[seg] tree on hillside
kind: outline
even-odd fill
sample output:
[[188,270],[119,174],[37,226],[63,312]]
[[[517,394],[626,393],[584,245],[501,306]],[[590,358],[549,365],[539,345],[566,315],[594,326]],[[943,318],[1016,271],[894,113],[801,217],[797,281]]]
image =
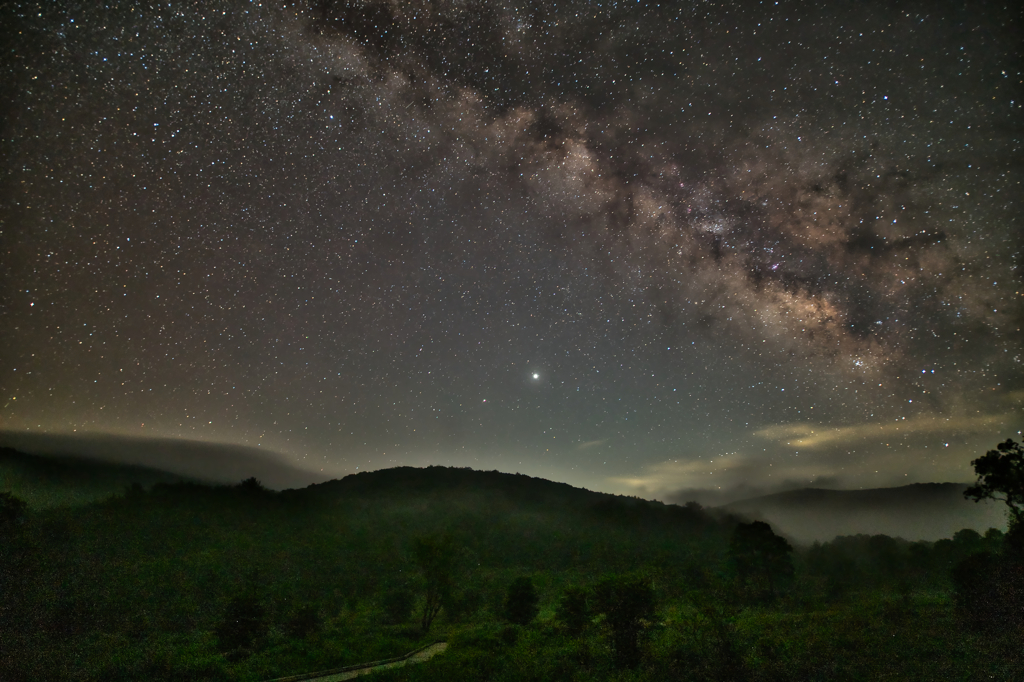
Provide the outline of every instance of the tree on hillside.
[[443,606],[451,597],[455,557],[456,553],[454,542],[448,535],[443,536],[430,536],[417,539],[414,544],[414,556],[424,582],[425,597],[422,611],[421,626],[424,632],[428,631],[431,625]]
[[989,499],[1002,501],[1008,506],[1010,526],[1006,539],[1011,548],[1018,553],[1024,552],[1024,447],[1010,439],[997,445],[997,449],[988,451],[985,455],[971,462],[978,479],[976,483],[964,490],[964,498],[978,500]]
[[729,557],[735,570],[740,589],[750,597],[758,601],[768,601],[775,598],[783,585],[793,577],[794,571],[791,555],[792,547],[785,539],[775,534],[767,523],[759,521],[748,523],[740,523],[735,530],[730,542]]
[[570,586],[565,591],[556,609],[556,619],[563,624],[571,636],[579,637],[585,630],[590,618],[588,601],[589,595],[586,589],[578,586]]
[[234,486],[234,490],[251,497],[259,497],[268,496],[273,493],[263,485],[260,480],[254,477],[249,477]]
[[504,603],[504,618],[514,624],[524,626],[532,622],[539,612],[538,605],[538,597],[531,578],[524,576],[515,579],[508,588]]
[[616,663],[619,667],[630,668],[636,667],[641,659],[644,641],[655,616],[655,595],[653,585],[649,579],[641,576],[611,576],[602,580],[594,589],[594,600],[597,612],[604,614],[605,622],[611,631],[613,651]]

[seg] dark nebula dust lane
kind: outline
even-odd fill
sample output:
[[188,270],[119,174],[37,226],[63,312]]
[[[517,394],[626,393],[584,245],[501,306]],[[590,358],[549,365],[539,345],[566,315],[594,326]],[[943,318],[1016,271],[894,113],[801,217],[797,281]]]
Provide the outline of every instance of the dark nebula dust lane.
[[680,490],[778,489],[809,484],[855,487],[970,478],[969,459],[1023,428],[1024,227],[1020,220],[1022,123],[1021,10],[1011,3],[870,2],[844,7],[808,2],[667,3],[569,2],[172,2],[6,3],[0,11],[4,31],[0,315],[0,430],[179,438],[264,448],[303,468],[334,476],[364,468],[435,463],[528,473],[604,490],[666,496]]

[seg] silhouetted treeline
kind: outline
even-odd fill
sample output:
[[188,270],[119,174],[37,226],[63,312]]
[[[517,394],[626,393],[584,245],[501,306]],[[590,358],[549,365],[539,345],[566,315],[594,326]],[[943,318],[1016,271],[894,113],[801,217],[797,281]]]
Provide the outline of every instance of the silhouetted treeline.
[[807,575],[820,580],[828,594],[836,596],[852,589],[876,587],[894,587],[911,584],[941,587],[949,585],[951,571],[960,562],[978,551],[1000,551],[1005,535],[997,529],[990,529],[984,536],[971,529],[963,529],[955,534],[953,538],[930,542],[912,542],[884,535],[870,535],[842,536],[825,543],[815,543],[801,554]]

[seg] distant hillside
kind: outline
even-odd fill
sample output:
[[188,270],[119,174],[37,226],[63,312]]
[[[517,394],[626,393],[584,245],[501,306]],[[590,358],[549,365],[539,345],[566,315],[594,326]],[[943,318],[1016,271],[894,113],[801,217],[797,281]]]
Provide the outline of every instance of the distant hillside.
[[320,498],[389,495],[407,496],[479,494],[488,495],[499,493],[523,502],[563,505],[567,503],[588,503],[616,499],[624,504],[628,502],[651,504],[664,508],[663,503],[597,492],[527,475],[440,466],[421,468],[404,466],[358,473],[310,486],[301,495]]
[[964,499],[962,494],[967,485],[956,483],[924,483],[899,487],[862,490],[833,490],[808,488],[737,501],[718,508],[725,511],[768,521],[799,542],[825,541],[839,535],[884,534],[909,540],[935,540],[952,536],[959,529],[970,528],[983,532],[991,527],[1006,529],[1005,505],[986,501],[978,503]]
[[704,510],[698,505],[682,506],[590,490],[527,475],[440,466],[429,466],[425,468],[398,467],[349,475],[341,479],[282,492],[281,499],[292,503],[383,508],[412,507],[423,509],[436,507],[449,509],[449,513],[475,515],[475,519],[464,517],[463,523],[477,523],[484,519],[508,514],[554,515],[559,518],[582,515],[590,523],[609,524],[618,528],[660,532],[671,527],[697,529],[707,524],[728,527],[737,521],[729,513],[716,510]]
[[112,495],[123,493],[126,488],[136,483],[147,488],[158,483],[168,483],[189,480],[185,477],[149,467],[104,462],[67,456],[43,456],[28,454],[9,448],[0,448],[0,492],[9,492],[24,500],[33,508],[41,508],[82,504],[108,498]]

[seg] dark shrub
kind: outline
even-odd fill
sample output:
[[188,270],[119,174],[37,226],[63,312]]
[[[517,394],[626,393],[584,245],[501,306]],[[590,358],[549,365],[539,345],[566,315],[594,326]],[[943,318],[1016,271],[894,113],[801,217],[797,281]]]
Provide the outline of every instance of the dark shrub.
[[234,597],[228,604],[223,620],[217,627],[215,631],[219,649],[223,651],[231,651],[237,649],[253,649],[259,639],[265,636],[268,630],[266,610],[254,595]]
[[538,605],[538,597],[530,577],[519,577],[514,580],[507,590],[504,606],[504,618],[512,623],[524,626],[530,623],[539,613]]
[[413,593],[407,589],[397,589],[389,591],[385,594],[382,600],[382,607],[384,611],[386,622],[390,624],[401,624],[406,622],[411,616],[414,609],[415,597]]
[[997,555],[987,552],[978,552],[958,563],[952,572],[956,608],[957,614],[965,625],[972,629],[982,631],[994,631],[1008,627],[1020,627],[1024,625],[1024,567],[1010,557]]
[[581,636],[589,622],[589,615],[588,593],[585,589],[577,586],[570,586],[565,591],[556,609],[556,619],[562,623],[571,636],[576,637]]
[[323,624],[323,620],[318,608],[314,605],[310,604],[299,606],[290,616],[285,624],[285,630],[290,637],[297,639],[301,639],[306,637],[319,631]]

